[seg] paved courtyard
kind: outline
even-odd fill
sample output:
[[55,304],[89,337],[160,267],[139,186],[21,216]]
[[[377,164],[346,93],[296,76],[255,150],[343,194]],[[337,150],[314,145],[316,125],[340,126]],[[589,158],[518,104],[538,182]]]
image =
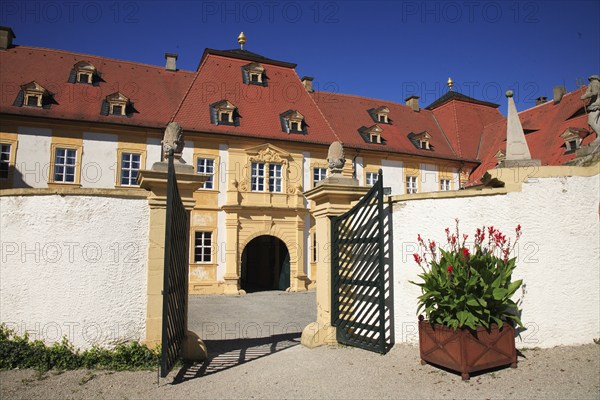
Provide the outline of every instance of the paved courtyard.
[[520,356],[517,370],[508,368],[473,376],[469,382],[462,382],[460,376],[426,365],[420,365],[417,346],[397,345],[385,356],[349,347],[326,347],[310,350],[300,345],[300,330],[308,323],[313,321],[316,313],[315,293],[265,292],[236,297],[216,296],[190,297],[189,327],[206,340],[211,356],[209,361],[175,370],[166,378],[158,380],[156,371],[132,372],[89,371],[81,370],[61,373],[53,371],[41,375],[29,370],[0,371],[0,398],[5,399],[97,399],[128,399],[199,398],[206,399],[227,398],[262,399],[280,398],[301,399],[454,399],[600,399],[600,346],[592,343],[583,346],[523,350]]

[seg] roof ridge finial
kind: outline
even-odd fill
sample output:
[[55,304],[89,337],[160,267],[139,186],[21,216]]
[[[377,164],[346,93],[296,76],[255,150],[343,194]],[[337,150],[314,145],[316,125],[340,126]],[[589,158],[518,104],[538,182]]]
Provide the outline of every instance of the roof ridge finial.
[[240,44],[240,49],[243,50],[244,45],[246,42],[246,37],[244,33],[245,32],[240,32],[240,33],[237,39],[238,39],[238,43]]
[[447,81],[447,85],[449,89],[449,91],[452,91],[453,89],[454,83],[450,76]]

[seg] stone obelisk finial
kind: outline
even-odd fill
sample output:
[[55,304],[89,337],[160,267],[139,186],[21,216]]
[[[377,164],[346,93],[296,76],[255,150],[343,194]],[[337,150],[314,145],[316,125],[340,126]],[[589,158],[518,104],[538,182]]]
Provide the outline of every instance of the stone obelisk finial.
[[513,90],[509,90],[505,93],[508,100],[507,133],[506,156],[505,161],[501,162],[501,167],[515,167],[522,166],[541,165],[540,160],[532,160],[525,136],[517,111],[513,97]]

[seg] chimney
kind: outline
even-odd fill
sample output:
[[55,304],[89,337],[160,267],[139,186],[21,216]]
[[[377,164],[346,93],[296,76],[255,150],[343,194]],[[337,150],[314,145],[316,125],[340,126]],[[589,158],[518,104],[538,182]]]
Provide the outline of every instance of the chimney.
[[304,76],[301,79],[301,81],[306,90],[310,93],[314,92],[312,84],[313,78],[314,77]]
[[548,101],[547,97],[546,96],[542,96],[537,98],[536,99],[536,106],[544,103]]
[[166,64],[165,69],[168,71],[177,71],[176,62],[178,55],[173,53],[165,53]]
[[411,96],[410,96],[405,99],[406,105],[410,107],[413,111],[418,112],[420,111],[419,102],[418,103],[419,96],[413,95]]
[[14,33],[10,27],[0,26],[0,50],[5,50],[12,47],[12,40],[16,37]]
[[560,102],[564,94],[566,94],[566,88],[563,86],[555,86],[553,89],[553,96],[554,104],[556,104]]

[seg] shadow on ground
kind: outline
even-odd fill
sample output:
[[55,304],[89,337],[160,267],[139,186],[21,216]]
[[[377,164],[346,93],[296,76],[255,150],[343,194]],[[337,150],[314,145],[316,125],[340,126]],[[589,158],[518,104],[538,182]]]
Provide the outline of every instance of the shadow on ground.
[[299,345],[300,341],[301,333],[297,332],[293,333],[274,335],[269,337],[225,340],[206,340],[204,341],[209,351],[209,357],[206,361],[183,366],[174,379],[172,384],[178,384],[193,379],[214,374],[276,353],[283,350]]

